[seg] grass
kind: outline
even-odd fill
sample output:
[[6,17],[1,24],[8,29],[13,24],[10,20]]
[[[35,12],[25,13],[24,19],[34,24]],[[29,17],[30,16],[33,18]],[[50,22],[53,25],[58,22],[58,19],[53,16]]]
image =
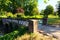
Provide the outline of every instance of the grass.
[[56,16],[54,15],[49,15],[48,18],[59,18],[57,14]]
[[60,18],[48,18],[48,24],[60,24]]

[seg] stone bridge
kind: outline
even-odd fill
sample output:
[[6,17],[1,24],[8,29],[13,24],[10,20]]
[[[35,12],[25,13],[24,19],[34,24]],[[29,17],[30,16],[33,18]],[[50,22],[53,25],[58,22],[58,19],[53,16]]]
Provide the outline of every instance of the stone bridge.
[[14,24],[23,25],[27,27],[28,27],[30,33],[31,32],[37,32],[38,28],[38,20],[36,19],[31,19],[27,20],[26,19],[24,20],[23,20],[19,19],[21,20],[15,19],[2,19],[3,23],[3,24],[8,23],[8,25],[10,21],[11,22],[13,23],[14,26]]

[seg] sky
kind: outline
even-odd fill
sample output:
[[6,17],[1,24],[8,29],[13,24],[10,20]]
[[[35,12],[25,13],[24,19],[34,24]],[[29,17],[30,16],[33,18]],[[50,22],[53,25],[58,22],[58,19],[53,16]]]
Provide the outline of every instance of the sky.
[[44,3],[44,1],[42,0],[38,0],[38,8],[40,12],[41,10],[46,8],[46,6],[50,4],[51,5],[53,6],[55,11],[56,11],[56,7],[57,1],[60,1],[58,0],[50,0],[46,2],[48,3]]

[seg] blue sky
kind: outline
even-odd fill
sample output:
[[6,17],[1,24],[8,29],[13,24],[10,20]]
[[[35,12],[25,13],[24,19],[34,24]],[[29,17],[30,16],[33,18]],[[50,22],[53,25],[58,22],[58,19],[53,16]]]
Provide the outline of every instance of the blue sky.
[[49,4],[53,6],[56,11],[56,7],[57,1],[60,1],[58,0],[50,0],[46,2],[48,3],[44,3],[44,1],[42,0],[38,0],[38,9],[40,10],[45,9],[48,4],[49,6]]

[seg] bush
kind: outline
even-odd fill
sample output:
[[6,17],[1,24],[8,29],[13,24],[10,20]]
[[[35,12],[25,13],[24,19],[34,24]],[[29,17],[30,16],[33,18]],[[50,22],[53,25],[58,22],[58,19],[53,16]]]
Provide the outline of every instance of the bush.
[[7,12],[6,15],[7,17],[12,18],[13,16],[14,15],[10,12]]
[[5,11],[1,10],[0,13],[0,15],[3,15],[1,16],[5,15]]
[[26,31],[27,33],[27,28],[23,26],[18,26],[20,27],[16,30],[10,33],[6,34],[5,35],[0,37],[0,40],[14,40],[17,36],[21,35],[20,36],[24,34]]
[[14,31],[10,33],[0,37],[0,40],[12,40],[17,36],[18,32],[19,31]]
[[18,18],[21,18],[21,15],[17,15]]

